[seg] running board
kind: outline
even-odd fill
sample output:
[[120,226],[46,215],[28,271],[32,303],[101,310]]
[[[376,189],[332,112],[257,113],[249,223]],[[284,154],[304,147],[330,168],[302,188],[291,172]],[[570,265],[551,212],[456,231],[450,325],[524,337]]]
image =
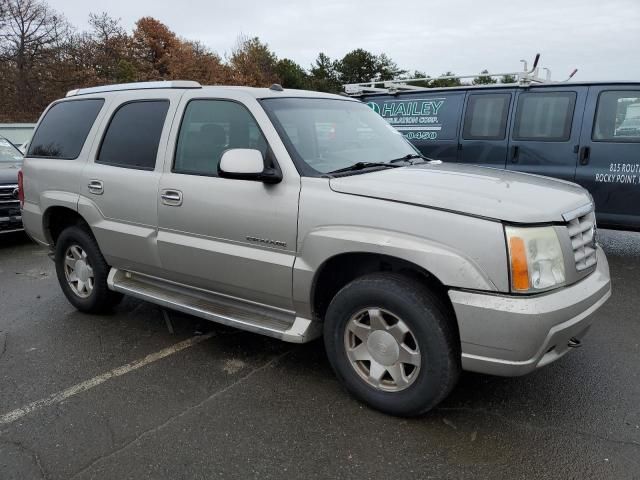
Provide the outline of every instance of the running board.
[[107,281],[110,289],[128,295],[174,310],[233,327],[277,338],[287,342],[300,343],[308,342],[321,335],[320,323],[296,316],[294,312],[270,308],[261,304],[247,303],[231,297],[204,290],[196,289],[157,278],[132,272],[111,268]]

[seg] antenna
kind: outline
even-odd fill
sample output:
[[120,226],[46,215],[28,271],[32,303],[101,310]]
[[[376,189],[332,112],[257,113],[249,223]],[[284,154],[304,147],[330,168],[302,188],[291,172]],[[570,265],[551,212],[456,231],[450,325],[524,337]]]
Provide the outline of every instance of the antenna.
[[578,70],[576,67],[570,74],[566,80],[563,81],[566,82],[570,80],[578,71]]

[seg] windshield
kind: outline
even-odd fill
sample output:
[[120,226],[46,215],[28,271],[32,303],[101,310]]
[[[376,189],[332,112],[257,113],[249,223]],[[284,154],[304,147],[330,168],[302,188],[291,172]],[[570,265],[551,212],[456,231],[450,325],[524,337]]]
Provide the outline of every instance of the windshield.
[[13,146],[10,142],[3,138],[0,138],[0,163],[14,163],[22,161],[23,156],[19,150]]
[[323,174],[350,167],[359,163],[385,163],[420,153],[380,116],[363,103],[343,100],[303,98],[282,98],[262,100],[263,106],[282,134],[292,155],[316,171]]

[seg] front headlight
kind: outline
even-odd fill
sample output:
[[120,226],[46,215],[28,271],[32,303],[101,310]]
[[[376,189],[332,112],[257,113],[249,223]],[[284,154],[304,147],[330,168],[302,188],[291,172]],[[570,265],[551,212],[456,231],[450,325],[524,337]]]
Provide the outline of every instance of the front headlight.
[[551,227],[516,227],[506,226],[505,230],[509,253],[512,291],[532,293],[551,289],[563,285],[565,281],[565,270],[563,254],[555,229]]

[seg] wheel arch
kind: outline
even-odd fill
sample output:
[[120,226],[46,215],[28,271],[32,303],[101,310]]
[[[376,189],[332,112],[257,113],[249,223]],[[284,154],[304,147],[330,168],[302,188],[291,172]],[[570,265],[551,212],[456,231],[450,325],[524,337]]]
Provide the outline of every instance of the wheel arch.
[[43,231],[47,241],[50,245],[55,246],[57,240],[62,231],[70,226],[79,225],[88,228],[88,224],[84,218],[77,211],[65,206],[52,206],[47,208],[43,214]]
[[310,300],[312,314],[314,319],[322,320],[332,299],[342,288],[355,279],[369,274],[387,272],[400,274],[410,278],[431,291],[441,299],[446,308],[453,312],[453,308],[449,299],[447,286],[436,276],[422,266],[405,259],[390,255],[363,251],[355,252],[340,253],[325,260],[317,270],[311,285]]

